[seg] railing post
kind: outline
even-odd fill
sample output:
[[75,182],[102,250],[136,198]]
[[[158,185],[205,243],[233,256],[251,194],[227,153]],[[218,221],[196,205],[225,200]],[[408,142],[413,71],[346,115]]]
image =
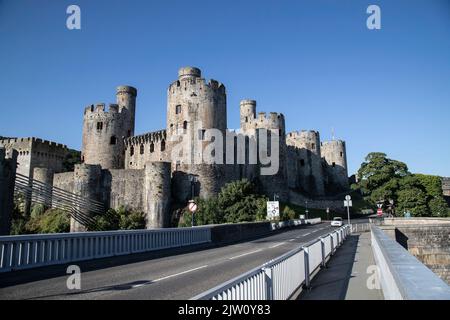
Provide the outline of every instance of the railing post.
[[265,274],[265,281],[267,296],[267,300],[274,300],[273,285],[273,269],[271,268],[263,268],[263,270]]
[[325,246],[325,242],[324,238],[320,238],[321,244],[322,261],[321,267],[324,268],[326,268],[326,261]]
[[330,256],[332,256],[334,253],[334,242],[333,235],[331,232],[330,236],[331,244]]
[[304,261],[305,279],[304,289],[308,289],[311,287],[310,284],[310,279],[309,260],[309,248],[307,247],[303,247],[304,257]]

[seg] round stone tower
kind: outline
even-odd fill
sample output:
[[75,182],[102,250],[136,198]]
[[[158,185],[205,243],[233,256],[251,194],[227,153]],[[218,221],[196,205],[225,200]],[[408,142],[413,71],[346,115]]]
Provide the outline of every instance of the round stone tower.
[[129,115],[129,120],[128,118],[130,134],[127,132],[126,137],[134,135],[135,123],[135,113],[136,105],[137,89],[133,87],[129,86],[118,86],[116,92],[116,102],[119,107],[119,113],[124,109],[128,110],[127,114]]
[[44,183],[44,185],[39,183],[35,183],[35,187],[34,187],[36,191],[33,191],[33,198],[43,202],[46,207],[51,207],[52,191],[54,172],[51,168],[39,167],[35,167],[33,170],[33,180]]
[[286,137],[286,142],[288,146],[293,146],[295,149],[295,159],[293,160],[298,176],[300,187],[305,191],[313,195],[318,196],[324,195],[325,191],[323,170],[321,157],[320,142],[320,137],[319,132],[311,130],[301,130],[303,131],[289,133]]
[[321,143],[321,153],[327,164],[327,171],[329,179],[329,183],[333,189],[342,190],[349,190],[348,174],[347,163],[346,150],[346,146],[345,141],[339,140],[333,140]]
[[[184,173],[182,175],[174,174],[175,178],[174,189],[179,190],[184,189],[185,184],[190,191],[191,180],[194,176],[197,181],[197,189],[195,196],[208,197],[212,193],[206,190],[219,190],[222,182],[220,178],[221,164],[212,163],[205,160],[210,155],[203,151],[212,142],[207,136],[208,129],[216,129],[222,133],[222,139],[226,136],[227,123],[226,94],[225,86],[217,81],[212,79],[207,82],[202,78],[200,69],[193,67],[182,67],[178,73],[178,79],[171,84],[168,89],[167,116],[167,138],[170,150],[176,146],[178,151],[182,145],[182,152],[171,158],[173,171]],[[192,198],[191,191],[185,194],[175,193],[175,197],[180,201]],[[212,175],[216,179],[209,179]]]
[[108,111],[103,104],[92,105],[85,108],[83,123],[82,154],[82,162],[88,164],[98,164],[107,169],[119,169],[124,168],[125,150],[123,139],[134,135],[135,117],[135,105],[137,92],[135,88],[127,86],[121,86],[117,88],[117,104],[110,104]]
[[256,115],[256,102],[255,100],[251,100],[245,99],[247,100],[241,100],[240,105],[240,127],[246,129],[247,125],[255,119]]
[[169,227],[170,223],[171,176],[171,163],[167,162],[147,162],[145,166],[145,184],[144,189],[146,220],[146,225],[147,229],[156,228],[162,228]]
[[[86,201],[88,200],[99,201],[100,196],[101,174],[102,168],[98,165],[79,164],[75,165],[74,174],[74,183],[73,192],[82,198]],[[80,205],[76,205],[72,214],[70,225],[70,232],[83,232],[87,231],[88,226],[91,221],[92,213],[89,208],[81,204]]]
[[224,132],[227,127],[226,104],[226,93],[224,85],[214,80],[210,80],[207,84],[202,77],[200,69],[193,67],[182,67],[178,73],[178,79],[169,86],[168,91],[167,116],[167,131],[169,141],[171,136],[181,131],[193,134],[192,130],[196,121],[198,124],[198,130],[211,129],[218,129]]

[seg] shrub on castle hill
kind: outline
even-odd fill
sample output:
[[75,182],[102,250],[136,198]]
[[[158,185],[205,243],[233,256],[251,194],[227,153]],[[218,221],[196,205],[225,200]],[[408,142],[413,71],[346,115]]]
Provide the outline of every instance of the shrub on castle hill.
[[127,230],[144,229],[146,225],[145,219],[145,215],[141,212],[130,210],[122,206],[117,209],[109,209],[106,214],[100,214],[94,217],[96,226],[90,227],[90,231],[97,231],[120,230]]
[[70,218],[68,212],[58,209],[46,209],[42,204],[35,204],[31,209],[31,215],[27,216],[24,214],[23,207],[20,202],[16,202],[13,212],[10,235],[31,234],[54,233],[70,232]]

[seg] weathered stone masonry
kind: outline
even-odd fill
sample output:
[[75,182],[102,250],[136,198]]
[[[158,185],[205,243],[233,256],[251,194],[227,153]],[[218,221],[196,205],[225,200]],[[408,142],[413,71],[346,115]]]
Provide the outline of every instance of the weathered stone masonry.
[[12,218],[11,214],[13,210],[14,202],[14,190],[15,178],[17,163],[18,152],[15,150],[11,150],[8,154],[5,148],[0,148],[0,235],[10,235],[11,219]]

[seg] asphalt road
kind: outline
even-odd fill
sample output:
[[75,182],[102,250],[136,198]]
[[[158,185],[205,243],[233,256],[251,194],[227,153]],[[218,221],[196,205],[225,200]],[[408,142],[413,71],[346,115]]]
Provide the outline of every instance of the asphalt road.
[[[94,261],[78,264],[81,269],[81,290],[68,290],[66,283],[69,276],[66,272],[66,266],[56,266],[16,272],[8,274],[0,274],[0,299],[159,299],[163,300],[174,299],[188,299],[252,269],[297,247],[333,230],[327,222],[315,225],[299,227],[254,240],[221,247],[205,248],[199,248],[195,251],[178,253],[166,256],[149,256],[135,262],[131,256],[99,261]],[[113,262],[117,259],[121,263]]]

